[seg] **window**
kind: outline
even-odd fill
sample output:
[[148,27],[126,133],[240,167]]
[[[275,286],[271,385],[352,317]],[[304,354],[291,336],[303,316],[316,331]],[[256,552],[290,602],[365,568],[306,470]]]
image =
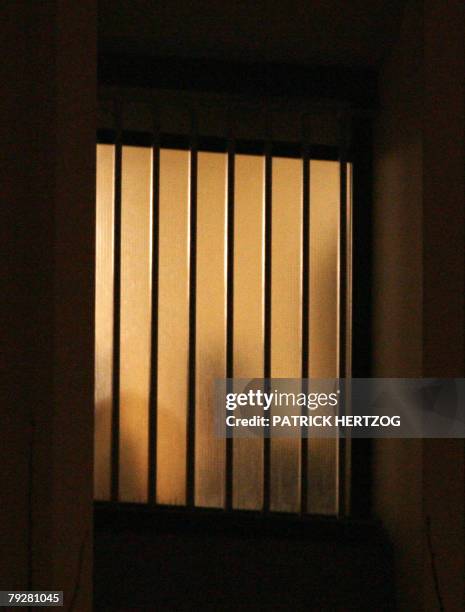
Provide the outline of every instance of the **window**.
[[96,384],[95,459],[95,499],[174,506],[335,515],[339,514],[345,449],[339,440],[291,439],[219,439],[214,432],[214,379],[229,377],[335,378],[346,369],[350,343],[349,307],[350,271],[346,255],[350,230],[351,167],[334,146],[317,146],[300,138],[288,141],[237,138],[235,134],[205,137],[195,128],[188,134],[168,134],[158,126],[150,131],[121,130],[121,114],[118,129],[102,132],[97,151]]

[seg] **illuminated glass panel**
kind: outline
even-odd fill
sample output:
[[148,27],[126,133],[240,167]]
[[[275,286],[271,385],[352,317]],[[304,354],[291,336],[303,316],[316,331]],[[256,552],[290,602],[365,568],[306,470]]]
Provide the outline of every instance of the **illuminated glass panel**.
[[186,445],[187,423],[188,380],[189,311],[189,153],[185,151],[162,149],[160,153],[159,231],[159,274],[158,339],[158,403],[157,426],[157,502],[163,504],[184,504],[186,487]]
[[[338,325],[339,241],[339,162],[312,160],[310,168],[310,294],[309,377],[319,379],[338,377]],[[334,514],[337,510],[337,439],[309,439],[308,444],[308,509],[310,513],[321,514]]]
[[[296,159],[274,158],[272,166],[272,258],[271,285],[272,289],[271,308],[271,378],[301,378],[301,294],[302,272],[302,161]],[[300,508],[300,439],[273,438],[271,442],[270,506],[272,510],[279,511],[297,512]]]
[[97,145],[96,217],[96,285],[95,308],[95,405],[94,438],[95,455],[94,462],[94,497],[100,500],[108,500],[110,495],[111,424],[112,414],[112,370],[113,348],[113,249],[114,227],[114,145]]
[[[189,152],[162,149],[160,153],[159,292],[158,321],[157,503],[183,505],[186,500],[186,453],[189,358]],[[148,402],[150,369],[151,305],[151,149],[125,146],[122,151],[120,406],[119,484],[121,501],[147,501],[148,473]],[[226,376],[226,218],[227,158],[224,153],[198,153],[196,333],[195,503],[199,506],[223,507],[225,494],[225,441],[216,437],[214,413],[214,379]],[[271,376],[277,378],[299,378],[301,374],[302,286],[302,160],[273,158],[272,169],[271,350]],[[233,365],[235,378],[262,378],[263,372],[264,311],[264,157],[239,155],[235,156]],[[310,169],[309,377],[333,378],[338,376],[339,196],[339,163],[311,160]],[[96,325],[95,498],[108,500],[110,492],[111,420],[112,412],[114,185],[114,145],[97,146]],[[337,513],[337,440],[308,440],[308,511],[317,514]],[[296,512],[300,509],[300,443],[298,439],[271,439],[270,502],[271,510]],[[233,439],[233,508],[260,509],[263,503],[263,439]],[[351,169],[348,165],[348,244],[351,239]],[[350,329],[349,325],[347,358],[350,363]],[[347,315],[350,319],[351,297],[349,290]],[[347,279],[351,285],[350,266]]]
[[152,154],[150,149],[124,146],[122,151],[121,234],[121,296],[120,399],[119,496],[121,501],[142,502],[147,500],[148,478],[148,405],[149,393],[151,318],[151,172]]
[[226,366],[226,166],[227,156],[222,153],[198,153],[197,198],[197,276],[196,299],[196,424],[195,447],[195,504],[199,506],[220,507],[224,505],[225,462],[225,440],[218,437],[215,430],[215,378],[225,378]]
[[[264,158],[259,156],[237,155],[235,159],[235,214],[234,237],[234,325],[233,348],[234,378],[262,378],[264,361],[263,352],[264,326]],[[233,443],[233,507],[243,509],[261,509],[263,501],[263,439],[236,438]]]

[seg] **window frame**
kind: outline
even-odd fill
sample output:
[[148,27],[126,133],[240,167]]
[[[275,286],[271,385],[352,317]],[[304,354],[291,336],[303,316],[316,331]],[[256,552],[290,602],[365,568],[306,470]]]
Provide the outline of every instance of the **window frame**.
[[[352,167],[352,287],[351,344],[349,350],[352,357],[352,376],[369,377],[370,365],[370,333],[367,324],[370,308],[370,239],[365,239],[370,232],[371,169],[370,124],[369,113],[349,113],[345,110],[341,117],[351,116],[352,140],[349,148],[343,142],[339,146],[315,145],[284,141],[249,140],[239,139],[234,141],[234,153],[258,154],[306,159],[318,159],[338,161],[343,165],[350,163]],[[339,459],[342,464],[343,481],[339,492],[343,508],[336,517],[300,513],[297,517],[306,521],[321,519],[325,522],[329,520],[368,516],[370,505],[369,486],[370,442],[366,440],[343,441]],[[113,144],[120,148],[126,145],[229,153],[231,149],[231,138],[200,135],[191,135],[142,131],[117,129],[97,129],[97,144]],[[169,512],[184,516],[186,512],[214,515],[218,513],[239,517],[278,517],[283,513],[258,510],[252,511],[232,510],[229,503],[225,509],[211,510],[195,507],[192,502],[192,493],[184,507],[162,506],[155,504],[152,492],[147,504],[142,504],[144,511]],[[112,496],[114,501],[117,497],[117,485],[115,480],[119,471],[114,469],[118,458],[114,448],[118,437],[115,424],[119,406],[113,415],[112,440]],[[133,508],[139,504],[118,501],[102,502],[94,502],[99,512],[111,512],[118,506],[121,510]],[[152,424],[152,450],[149,454],[149,483],[154,480],[153,442],[154,428]],[[296,515],[284,513],[282,518],[292,523],[296,519]],[[231,448],[228,444],[226,453],[231,453]],[[121,182],[121,176],[115,179]]]

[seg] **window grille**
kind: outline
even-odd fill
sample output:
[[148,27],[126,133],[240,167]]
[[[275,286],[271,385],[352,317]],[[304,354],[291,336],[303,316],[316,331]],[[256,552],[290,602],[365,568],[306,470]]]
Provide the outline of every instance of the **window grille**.
[[343,137],[336,146],[314,145],[306,136],[288,143],[274,138],[249,140],[237,138],[232,130],[224,137],[202,136],[194,119],[189,134],[168,134],[156,123],[151,131],[123,131],[119,104],[114,129],[99,132],[97,152],[96,381],[95,456],[95,499],[167,506],[338,515],[344,506],[346,449],[344,440],[312,439],[218,439],[214,430],[214,378],[333,378],[346,375],[350,364],[350,300],[351,170]]

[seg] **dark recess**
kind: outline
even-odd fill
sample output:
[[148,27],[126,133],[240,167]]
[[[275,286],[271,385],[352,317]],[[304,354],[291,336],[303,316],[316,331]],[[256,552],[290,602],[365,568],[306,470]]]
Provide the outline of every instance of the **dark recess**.
[[370,109],[375,106],[377,97],[377,75],[374,69],[357,69],[338,66],[322,66],[310,67],[282,64],[251,64],[202,59],[181,59],[169,57],[162,58],[100,54],[98,60],[98,79],[100,85],[126,87],[150,88],[250,95],[257,96],[309,97],[344,102],[359,109]]

